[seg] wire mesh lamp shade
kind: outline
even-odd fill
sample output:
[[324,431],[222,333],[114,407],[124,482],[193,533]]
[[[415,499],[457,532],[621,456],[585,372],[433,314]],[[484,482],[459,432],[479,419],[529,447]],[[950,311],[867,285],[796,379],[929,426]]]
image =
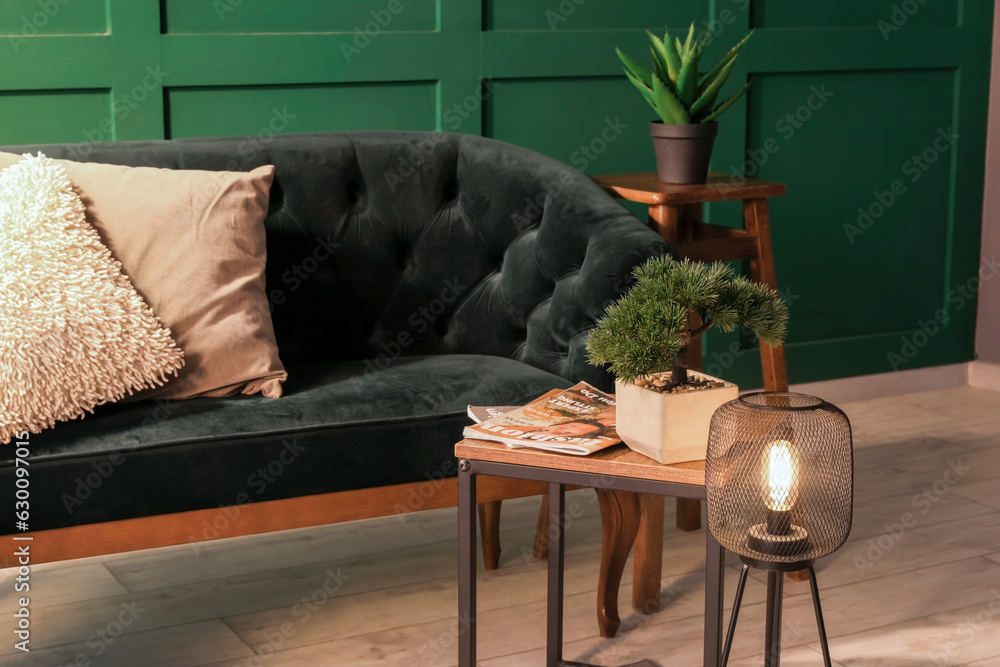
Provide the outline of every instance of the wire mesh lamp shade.
[[721,545],[763,569],[797,570],[841,547],[851,531],[853,503],[853,454],[850,422],[841,410],[817,397],[787,392],[759,392],[746,395],[722,405],[711,420],[706,466],[707,513],[710,531]]
[[709,529],[720,545],[739,555],[743,565],[721,664],[727,664],[749,566],[768,571],[765,666],[779,666],[783,571],[808,570],[825,665],[831,664],[813,562],[841,547],[850,533],[853,513],[853,448],[850,421],[838,407],[813,396],[788,392],[759,392],[744,395],[721,406],[711,420],[706,462],[706,499]]

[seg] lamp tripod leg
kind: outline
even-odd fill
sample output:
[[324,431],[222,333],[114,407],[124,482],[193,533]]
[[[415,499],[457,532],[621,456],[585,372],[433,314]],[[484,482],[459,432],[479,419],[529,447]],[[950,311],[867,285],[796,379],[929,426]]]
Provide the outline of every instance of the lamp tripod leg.
[[809,578],[816,617],[821,646],[823,654],[825,667],[831,667],[832,663],[830,655],[824,620],[822,612],[816,575],[813,567],[811,565],[808,569]]
[[730,652],[735,632],[738,617],[749,569],[748,565],[744,564],[740,576],[728,631],[723,650],[720,663],[721,667],[727,667]]
[[784,573],[769,570],[767,586],[765,645],[765,667],[780,667],[780,653],[782,618],[782,602]]

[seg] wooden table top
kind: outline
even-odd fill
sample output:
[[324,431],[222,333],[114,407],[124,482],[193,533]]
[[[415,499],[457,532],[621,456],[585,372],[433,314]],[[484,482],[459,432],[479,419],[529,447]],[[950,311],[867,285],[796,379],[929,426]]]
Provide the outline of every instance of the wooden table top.
[[477,460],[610,475],[705,486],[705,460],[670,464],[661,464],[620,444],[599,451],[587,456],[578,456],[525,448],[512,449],[501,443],[480,440],[464,439],[455,446],[455,457]]
[[752,179],[747,179],[710,172],[706,184],[686,185],[665,184],[659,181],[656,172],[595,176],[594,180],[612,195],[626,200],[653,205],[676,205],[718,201],[757,199],[785,195],[787,190],[785,185],[781,183]]

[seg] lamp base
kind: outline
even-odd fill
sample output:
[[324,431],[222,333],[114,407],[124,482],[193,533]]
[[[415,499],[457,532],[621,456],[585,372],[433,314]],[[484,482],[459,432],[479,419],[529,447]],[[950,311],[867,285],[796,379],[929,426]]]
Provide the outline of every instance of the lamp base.
[[[779,667],[780,663],[782,596],[783,598],[783,575],[773,567],[768,573],[767,588],[765,637],[765,667]],[[728,631],[721,654],[720,667],[727,667],[748,574],[751,563],[746,558],[740,557],[744,562],[737,589]],[[821,606],[815,571],[810,560],[807,567],[822,652],[825,667],[831,667],[832,663]]]
[[804,552],[809,549],[808,532],[802,526],[791,525],[787,535],[779,535],[769,532],[766,524],[754,524],[750,529],[747,540],[748,546],[752,549],[762,554],[778,556],[793,556]]

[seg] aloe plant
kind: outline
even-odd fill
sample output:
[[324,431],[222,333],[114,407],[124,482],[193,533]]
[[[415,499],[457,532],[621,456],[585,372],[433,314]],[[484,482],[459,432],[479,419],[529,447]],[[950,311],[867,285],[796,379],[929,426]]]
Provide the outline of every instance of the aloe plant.
[[616,51],[623,64],[627,76],[666,124],[694,124],[711,122],[735,103],[748,90],[749,82],[721,103],[714,106],[720,91],[730,74],[739,53],[754,32],[749,33],[708,71],[699,77],[698,65],[712,33],[706,32],[705,38],[698,42],[694,40],[695,26],[693,22],[683,43],[679,38],[671,40],[668,32],[662,39],[647,31],[650,40],[654,67],[653,72],[617,48]]

